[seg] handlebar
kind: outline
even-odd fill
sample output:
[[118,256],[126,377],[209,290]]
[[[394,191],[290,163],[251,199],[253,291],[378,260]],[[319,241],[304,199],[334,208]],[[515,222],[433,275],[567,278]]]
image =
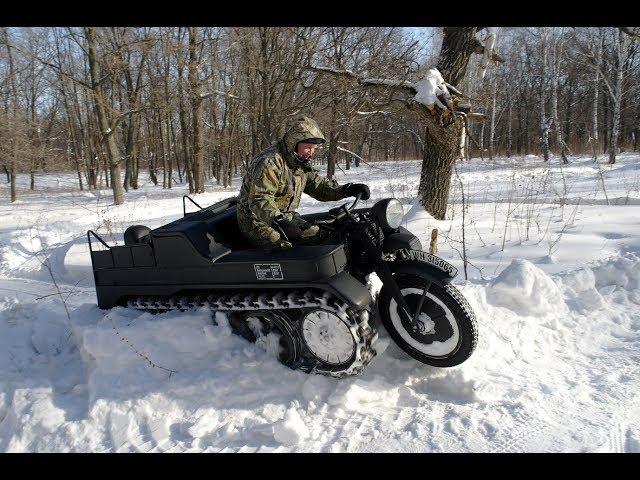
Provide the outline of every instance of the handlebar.
[[313,222],[317,225],[331,225],[346,216],[351,220],[355,220],[351,212],[356,206],[361,198],[362,193],[358,193],[353,203],[348,207],[346,203],[338,207],[329,210],[328,214],[334,218],[327,220],[320,220]]

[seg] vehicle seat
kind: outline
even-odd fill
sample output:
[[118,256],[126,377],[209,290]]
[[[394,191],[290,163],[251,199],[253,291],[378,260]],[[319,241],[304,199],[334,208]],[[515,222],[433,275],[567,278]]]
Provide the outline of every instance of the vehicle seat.
[[125,245],[131,245],[145,243],[149,243],[150,239],[149,233],[152,230],[148,227],[143,225],[134,225],[127,228],[124,233],[124,239]]

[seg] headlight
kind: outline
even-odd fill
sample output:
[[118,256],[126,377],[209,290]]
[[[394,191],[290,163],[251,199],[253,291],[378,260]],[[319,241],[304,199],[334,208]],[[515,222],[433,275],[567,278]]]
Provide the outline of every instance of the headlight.
[[378,201],[372,208],[373,211],[380,224],[384,229],[391,230],[395,230],[401,225],[404,214],[403,207],[400,201],[393,198]]

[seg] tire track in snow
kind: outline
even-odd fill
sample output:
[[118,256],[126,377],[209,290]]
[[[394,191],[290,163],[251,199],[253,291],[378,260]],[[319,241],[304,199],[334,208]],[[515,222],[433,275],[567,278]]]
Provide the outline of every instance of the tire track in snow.
[[539,418],[533,418],[520,428],[516,430],[516,433],[505,439],[497,446],[491,450],[491,453],[516,453],[528,451],[532,451],[531,446],[524,444],[529,440],[533,439],[557,427],[558,425]]
[[[349,416],[341,415],[336,415],[333,422],[328,427],[334,431],[332,438],[327,440],[322,448],[326,447],[331,451],[336,448],[345,449],[350,452],[355,439],[351,435],[353,431],[359,431],[366,420],[367,416],[354,412]],[[344,423],[341,422],[346,419]]]
[[609,434],[608,441],[609,451],[612,453],[625,453],[625,444],[627,429],[622,423],[616,422],[614,426],[611,430]]

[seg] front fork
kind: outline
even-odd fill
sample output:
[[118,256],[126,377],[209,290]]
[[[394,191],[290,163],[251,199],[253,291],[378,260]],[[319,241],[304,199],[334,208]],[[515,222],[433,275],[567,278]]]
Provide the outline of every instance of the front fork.
[[386,260],[380,259],[376,267],[375,271],[383,283],[389,290],[392,297],[396,300],[398,307],[398,312],[407,322],[411,324],[415,323],[422,309],[426,296],[427,291],[431,285],[431,281],[427,281],[417,308],[415,312],[412,312],[405,299]]

